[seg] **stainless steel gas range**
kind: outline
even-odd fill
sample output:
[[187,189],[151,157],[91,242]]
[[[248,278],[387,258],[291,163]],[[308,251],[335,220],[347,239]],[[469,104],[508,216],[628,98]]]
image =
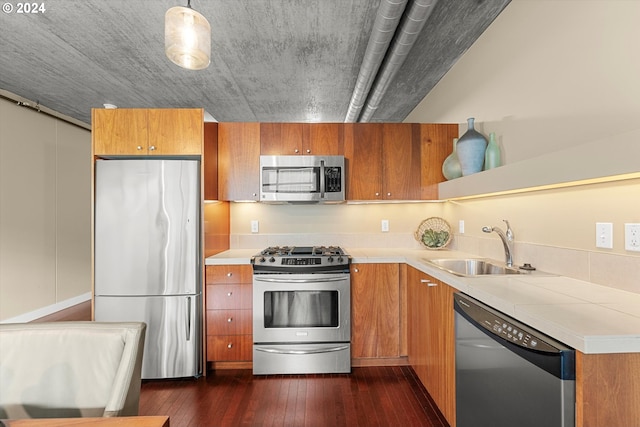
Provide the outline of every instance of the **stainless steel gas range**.
[[252,257],[253,274],[253,374],[271,374],[351,373],[350,281],[349,266],[351,259],[340,247],[310,246],[294,247],[271,247]]

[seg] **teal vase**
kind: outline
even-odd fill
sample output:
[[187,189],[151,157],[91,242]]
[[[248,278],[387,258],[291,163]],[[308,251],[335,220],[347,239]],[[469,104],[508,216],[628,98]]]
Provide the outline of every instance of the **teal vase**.
[[457,154],[457,146],[458,138],[453,138],[453,148],[452,152],[444,161],[442,167],[442,172],[444,176],[447,180],[451,180],[462,176],[462,172],[460,163]]
[[458,139],[456,151],[459,159],[463,176],[467,176],[482,171],[485,158],[485,152],[487,145],[487,141],[485,137],[474,129],[474,118],[470,118],[467,120],[468,124],[468,130]]
[[500,148],[497,143],[495,137],[495,133],[491,132],[489,136],[489,141],[485,153],[484,169],[487,170],[501,166],[501,155]]

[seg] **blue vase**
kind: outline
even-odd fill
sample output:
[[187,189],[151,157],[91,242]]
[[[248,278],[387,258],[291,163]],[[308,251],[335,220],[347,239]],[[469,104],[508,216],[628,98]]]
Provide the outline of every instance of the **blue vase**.
[[495,137],[495,133],[491,132],[489,136],[489,142],[485,152],[485,156],[484,169],[487,170],[497,167],[501,166],[501,155],[500,148],[497,143]]
[[460,163],[457,154],[457,144],[458,138],[453,138],[453,148],[452,152],[444,161],[442,167],[442,172],[444,176],[447,180],[458,178],[462,176],[462,172]]
[[474,118],[470,118],[466,121],[468,122],[468,129],[459,139],[457,143],[457,153],[460,163],[463,177],[482,171],[485,158],[485,152],[487,145],[487,141],[485,137],[474,129]]

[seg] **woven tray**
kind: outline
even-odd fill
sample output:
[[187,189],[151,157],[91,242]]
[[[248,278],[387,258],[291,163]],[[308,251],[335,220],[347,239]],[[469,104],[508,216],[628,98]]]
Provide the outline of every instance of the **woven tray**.
[[423,246],[428,249],[435,250],[443,249],[450,243],[452,236],[451,229],[448,223],[444,219],[437,217],[431,217],[423,221],[415,232],[414,235],[415,239]]

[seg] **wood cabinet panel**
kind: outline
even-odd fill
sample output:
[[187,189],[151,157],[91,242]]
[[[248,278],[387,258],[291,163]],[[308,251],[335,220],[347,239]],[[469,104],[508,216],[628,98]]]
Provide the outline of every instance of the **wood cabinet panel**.
[[204,134],[204,118],[202,109],[148,109],[148,115],[149,137],[149,154],[162,155],[201,155],[202,149]]
[[[405,123],[386,123],[382,125],[383,139],[382,161],[383,165],[382,187],[383,199],[402,200],[418,200],[420,196],[420,174],[421,160],[420,155],[419,126]],[[415,137],[413,131],[415,127]]]
[[322,155],[344,155],[344,123],[311,123],[305,125],[303,137],[303,154]]
[[229,361],[252,360],[252,353],[253,341],[251,335],[211,335],[207,337],[207,349],[208,359],[211,361]]
[[92,114],[92,136],[95,155],[200,155],[202,152],[204,133],[203,109],[93,109]]
[[453,300],[453,288],[424,273],[412,267],[408,267],[407,279],[408,305],[408,344],[409,362],[425,387],[449,423],[455,426],[455,346]]
[[137,155],[142,153],[146,154],[149,137],[149,133],[147,115],[147,109],[92,109],[92,139],[94,155]]
[[351,267],[351,282],[352,330],[352,357],[356,358],[379,357],[398,357],[400,353],[400,306],[399,283],[399,264],[358,264]]
[[204,128],[203,163],[203,173],[204,199],[209,201],[218,200],[218,127],[217,123],[204,123]]
[[442,171],[442,165],[447,156],[453,151],[453,138],[457,138],[459,133],[457,124],[419,124],[419,136],[421,155],[420,199],[425,200],[433,200],[438,198],[438,189],[437,184],[445,181]]
[[594,427],[609,426],[613,427],[634,426],[640,425],[640,353],[602,354],[586,354],[576,351],[576,427]]
[[344,153],[347,164],[347,200],[378,200],[382,198],[382,148],[383,144],[381,124],[357,123],[345,124],[344,133]]
[[227,284],[238,284],[242,283],[251,284],[253,279],[253,271],[251,265],[208,265],[206,268],[206,285]]
[[252,321],[253,317],[252,306],[252,267],[248,265],[209,265],[205,267],[206,286],[205,290],[206,328],[207,339],[206,356],[206,361],[252,361]]
[[208,335],[245,335],[252,334],[252,310],[248,310],[244,309],[240,310],[224,309],[219,310],[207,310],[206,317]]
[[263,155],[292,155],[303,154],[303,123],[260,123],[260,153]]
[[218,123],[218,195],[220,200],[234,201],[247,200],[257,201],[259,197],[259,167],[260,145],[260,123]]
[[218,284],[216,285],[207,285],[206,306],[208,310],[211,309],[217,310],[222,309],[250,309],[252,306],[252,286],[249,284]]

